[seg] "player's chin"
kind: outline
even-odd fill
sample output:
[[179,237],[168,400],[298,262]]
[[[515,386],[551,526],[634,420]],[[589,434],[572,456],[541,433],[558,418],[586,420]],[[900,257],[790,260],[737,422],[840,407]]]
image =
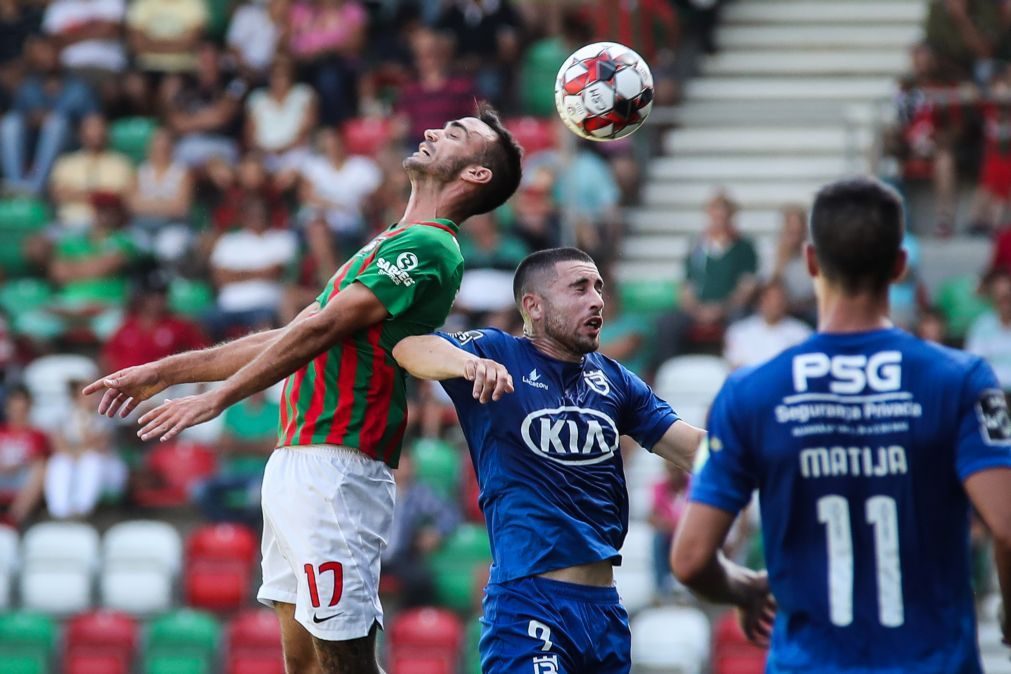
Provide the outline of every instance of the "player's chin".
[[589,330],[589,331],[577,334],[575,340],[580,352],[585,353],[589,353],[598,350],[599,346],[599,330]]

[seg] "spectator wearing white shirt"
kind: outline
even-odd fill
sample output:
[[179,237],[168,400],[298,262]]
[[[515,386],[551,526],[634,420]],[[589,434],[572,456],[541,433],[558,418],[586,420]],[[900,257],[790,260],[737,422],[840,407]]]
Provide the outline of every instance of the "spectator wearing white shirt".
[[317,134],[318,153],[312,155],[302,164],[301,173],[300,199],[304,205],[299,217],[300,222],[307,223],[322,219],[338,239],[338,246],[342,249],[353,249],[360,242],[364,229],[363,211],[368,200],[382,183],[383,174],[378,164],[369,157],[358,155],[347,155],[341,134],[331,128],[325,128]]
[[810,326],[786,314],[788,306],[786,291],[781,281],[775,280],[766,283],[761,289],[758,304],[758,310],[755,314],[731,324],[726,331],[725,339],[724,358],[735,368],[760,364],[777,355],[784,350],[805,340],[812,332]]
[[254,91],[250,96],[246,105],[247,114],[246,133],[248,146],[261,152],[268,172],[273,173],[284,172],[294,174],[310,153],[309,142],[311,132],[317,121],[317,97],[310,86],[294,82],[294,64],[288,58],[279,57],[271,67],[268,87]]
[[282,278],[287,267],[295,260],[297,249],[295,238],[289,231],[270,228],[267,207],[263,201],[255,199],[245,205],[241,229],[222,235],[215,244],[210,259],[213,280],[218,289],[217,308],[205,317],[206,330],[218,341],[236,330],[274,325],[283,294]]
[[993,368],[1000,384],[1004,391],[1011,391],[1011,274],[1003,270],[995,270],[989,274],[984,284],[994,308],[978,317],[969,329],[965,344],[965,350],[986,359]]
[[55,37],[61,47],[60,60],[64,67],[82,74],[104,75],[122,72],[128,64],[120,35],[126,12],[126,0],[52,0],[46,9],[42,27],[44,32]]
[[261,82],[265,80],[270,66],[273,61],[285,27],[290,6],[290,0],[254,0],[238,6],[230,21],[226,37],[226,45],[236,62],[241,73],[250,81]]
[[783,208],[781,212],[783,220],[774,255],[767,259],[768,263],[762,271],[762,278],[781,280],[788,299],[789,313],[797,316],[814,317],[816,312],[813,280],[808,273],[803,251],[807,238],[807,211],[801,206],[790,205]]

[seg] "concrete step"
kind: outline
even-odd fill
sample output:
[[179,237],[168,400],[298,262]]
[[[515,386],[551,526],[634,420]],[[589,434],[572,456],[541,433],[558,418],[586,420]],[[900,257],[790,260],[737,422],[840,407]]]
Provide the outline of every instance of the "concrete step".
[[782,51],[755,52],[751,50],[724,51],[706,59],[702,67],[702,76],[783,75],[789,76],[834,75],[885,75],[894,77],[906,67],[908,59],[903,44],[897,48],[869,50],[854,52],[833,50],[808,51],[790,50],[785,45]]
[[[705,226],[706,218],[703,208],[678,209],[666,208],[639,208],[627,210],[625,216],[631,231],[636,236],[643,236],[661,234],[696,234]],[[764,209],[750,209],[739,211],[735,217],[736,225],[741,231],[750,234],[773,234],[780,230],[782,223],[782,216],[778,207]]]
[[702,155],[707,157],[716,154],[738,155],[745,154],[759,154],[765,156],[814,155],[829,155],[844,158],[852,148],[867,149],[873,141],[873,135],[869,129],[863,128],[848,129],[837,126],[817,126],[780,128],[749,126],[723,128],[719,127],[676,129],[665,134],[663,142],[665,152],[674,155]]
[[[779,183],[749,182],[735,182],[722,185],[723,189],[744,209],[758,208],[771,209],[777,208],[786,203],[809,203],[815,193],[823,184],[822,182],[791,181]],[[697,208],[701,211],[714,192],[714,185],[701,183],[659,183],[653,182],[646,185],[642,192],[642,204],[649,207]]]
[[800,180],[818,180],[826,182],[852,172],[844,156],[789,157],[764,157],[744,155],[727,155],[713,158],[703,156],[681,157],[662,157],[652,160],[648,167],[649,180],[689,182],[718,182],[740,180],[767,181]]
[[[638,237],[624,241],[622,255],[624,259],[661,264],[668,263],[682,267],[685,259],[689,254],[698,234],[694,233],[690,235],[673,234]],[[774,237],[769,235],[749,236],[757,251],[762,252],[769,250],[774,244]]]
[[683,264],[676,261],[645,261],[625,259],[617,263],[615,273],[618,282],[651,280],[662,281],[680,281],[684,278]]
[[728,5],[720,16],[724,25],[745,24],[821,24],[839,22],[849,22],[872,25],[891,24],[919,25],[925,20],[927,12],[927,2],[897,2],[893,1],[869,2],[858,2],[838,0],[831,2],[810,0],[801,1],[738,2]]
[[853,123],[863,125],[878,124],[892,110],[883,103],[875,104],[860,99],[840,100],[782,99],[769,101],[750,101],[745,105],[736,105],[718,100],[708,100],[688,102],[677,107],[654,109],[651,115],[656,117],[655,121],[666,120],[670,123],[691,127],[764,125],[769,126],[804,126]]
[[895,89],[895,77],[835,77],[831,78],[803,77],[711,77],[690,81],[685,87],[685,97],[687,101],[719,100],[728,102],[767,101],[782,99],[813,99],[847,101],[856,100],[873,101],[889,97]]
[[835,23],[828,25],[784,26],[780,25],[758,26],[722,26],[717,29],[716,40],[721,50],[812,49],[818,50],[832,48],[852,53],[868,49],[886,49],[905,48],[922,38],[923,31],[919,23],[888,25],[846,24]]

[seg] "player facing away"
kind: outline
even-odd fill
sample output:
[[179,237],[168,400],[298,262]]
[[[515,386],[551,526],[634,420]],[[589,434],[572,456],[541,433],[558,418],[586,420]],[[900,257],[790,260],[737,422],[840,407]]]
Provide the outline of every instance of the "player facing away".
[[[1005,606],[1011,601],[1011,425],[1005,400],[990,366],[976,356],[924,342],[892,326],[888,317],[888,286],[905,272],[901,197],[876,180],[859,178],[829,184],[817,194],[812,211],[806,261],[816,287],[820,323],[815,335],[764,364],[732,374],[717,397],[710,415],[710,456],[696,479],[670,555],[673,571],[681,581],[703,597],[740,606],[745,632],[759,644],[771,642],[767,673],[980,674],[970,574],[969,533],[971,505],[993,533],[995,559]],[[748,503],[754,488],[759,492],[767,577],[733,565],[718,552],[737,512]]]
[[278,448],[270,457],[263,479],[262,585],[257,599],[275,608],[281,623],[286,666],[288,673],[376,673],[375,635],[383,620],[378,591],[381,552],[390,536],[395,490],[391,469],[397,465],[406,414],[404,374],[390,354],[394,345],[406,336],[431,332],[445,321],[461,281],[463,262],[456,239],[457,223],[497,207],[514,192],[520,179],[521,150],[490,109],[479,109],[477,116],[451,121],[442,129],[427,131],[419,150],[403,161],[413,187],[404,217],[361,249],[336,272],[317,300],[284,328],[255,334],[207,350],[184,353],[158,362],[117,372],[88,386],[88,393],[105,389],[101,412],[126,415],[139,403],[172,384],[224,380],[221,386],[209,392],[168,402],[139,418],[141,438],[168,440],[187,427],[211,419],[236,402],[287,377],[281,405]]
[[479,644],[483,674],[613,674],[630,672],[630,636],[627,616],[614,586],[612,566],[620,562],[619,552],[628,527],[628,498],[618,437],[624,435],[687,470],[704,432],[682,421],[642,380],[614,361],[597,353],[602,322],[603,282],[592,259],[579,249],[565,248],[535,252],[519,264],[514,280],[514,296],[524,320],[524,337],[518,338],[494,329],[406,338],[394,348],[394,356],[412,376],[442,381],[459,414],[480,485],[480,504],[487,520],[493,560],[483,605],[484,630]]

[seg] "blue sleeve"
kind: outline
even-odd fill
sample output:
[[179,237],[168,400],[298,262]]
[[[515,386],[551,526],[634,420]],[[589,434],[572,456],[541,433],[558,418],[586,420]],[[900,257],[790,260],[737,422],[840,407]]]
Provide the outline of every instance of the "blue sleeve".
[[[438,332],[434,333],[458,348],[481,358],[496,358],[491,353],[496,343],[500,342],[504,334],[494,330],[472,330],[453,333]],[[475,403],[472,394],[472,383],[462,378],[442,380],[440,384],[460,411]]]
[[1011,468],[1011,418],[1004,394],[992,369],[984,360],[978,359],[970,372],[963,389],[959,431],[955,457],[956,469],[960,479],[964,481],[974,473],[991,468]]
[[668,403],[656,396],[652,389],[639,377],[622,367],[622,374],[625,380],[626,390],[626,399],[619,425],[619,434],[631,436],[643,448],[651,450],[666,432],[679,418]]
[[701,471],[692,481],[691,500],[709,505],[735,514],[747,505],[757,484],[757,473],[753,460],[753,448],[749,447],[747,434],[741,428],[746,409],[735,403],[735,380],[731,379],[725,384],[714,402],[709,419],[709,456]]

